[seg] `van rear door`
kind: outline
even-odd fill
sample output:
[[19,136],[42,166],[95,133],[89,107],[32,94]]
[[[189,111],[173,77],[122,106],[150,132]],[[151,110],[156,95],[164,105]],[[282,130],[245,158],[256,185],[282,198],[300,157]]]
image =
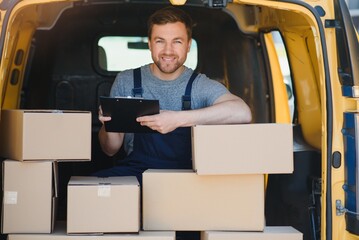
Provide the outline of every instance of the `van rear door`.
[[[344,0],[335,1],[335,20],[325,22],[326,27],[334,27],[336,32],[338,65],[338,74],[342,90],[342,95],[350,100],[356,101],[359,96],[359,51],[358,34],[353,26],[353,22],[346,4]],[[343,186],[345,193],[345,206],[337,199],[337,212],[344,213],[345,211],[346,230],[355,235],[359,235],[359,221],[358,217],[359,199],[359,128],[359,113],[357,107],[356,110],[347,109],[343,114],[343,125],[344,147],[345,182]]]

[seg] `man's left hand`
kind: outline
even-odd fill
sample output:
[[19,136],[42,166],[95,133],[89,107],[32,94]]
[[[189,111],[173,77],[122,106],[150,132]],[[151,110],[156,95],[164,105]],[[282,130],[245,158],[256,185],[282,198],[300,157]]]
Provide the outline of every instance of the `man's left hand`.
[[136,119],[142,126],[146,126],[163,134],[165,134],[171,132],[176,129],[179,125],[179,119],[180,121],[178,114],[180,112],[172,111],[161,110],[159,114],[143,116]]

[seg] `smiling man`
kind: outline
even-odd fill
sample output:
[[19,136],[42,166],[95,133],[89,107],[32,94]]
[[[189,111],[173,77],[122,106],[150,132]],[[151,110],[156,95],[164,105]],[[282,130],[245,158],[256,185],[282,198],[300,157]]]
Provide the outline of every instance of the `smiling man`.
[[184,24],[180,22],[175,23],[170,23],[162,25],[154,25],[152,28],[152,35],[149,42],[149,47],[154,64],[151,65],[151,69],[153,74],[163,80],[172,80],[177,78],[185,70],[183,65],[185,61],[191,45],[191,38],[189,41],[188,39]]
[[[133,96],[159,100],[161,112],[156,115],[138,117],[137,121],[141,124],[157,131],[156,133],[134,133],[133,149],[126,159],[126,165],[117,166],[97,172],[95,175],[102,177],[113,176],[137,176],[140,182],[142,174],[146,169],[192,169],[191,152],[191,126],[203,124],[223,124],[246,123],[251,122],[251,113],[249,108],[242,99],[232,94],[220,83],[210,79],[203,74],[197,74],[191,69],[183,65],[190,49],[192,36],[192,19],[183,10],[173,7],[166,7],[155,12],[148,20],[148,26],[149,48],[151,52],[153,63],[134,69],[124,71],[118,74],[109,94],[113,97],[120,96],[124,97]],[[106,132],[103,125],[99,133],[100,144],[104,152],[110,156],[116,154],[124,142],[124,133]],[[112,119],[102,116],[101,107],[99,113],[99,120],[103,123]]]

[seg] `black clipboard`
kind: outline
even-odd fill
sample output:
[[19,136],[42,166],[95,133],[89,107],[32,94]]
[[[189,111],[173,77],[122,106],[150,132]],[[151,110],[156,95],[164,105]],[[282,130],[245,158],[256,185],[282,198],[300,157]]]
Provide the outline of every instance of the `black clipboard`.
[[100,102],[102,110],[104,116],[110,116],[111,120],[105,122],[105,130],[108,132],[140,133],[149,132],[157,132],[145,126],[141,126],[136,120],[136,118],[141,116],[159,114],[159,101],[139,98],[114,97],[108,97],[100,96]]

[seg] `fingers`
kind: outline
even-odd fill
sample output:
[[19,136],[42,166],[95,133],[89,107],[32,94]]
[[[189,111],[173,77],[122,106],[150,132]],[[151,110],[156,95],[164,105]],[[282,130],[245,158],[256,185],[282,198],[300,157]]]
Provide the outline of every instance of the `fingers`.
[[138,122],[147,122],[154,121],[155,117],[155,115],[149,115],[145,116],[137,117],[136,120]]
[[157,122],[156,122],[154,117],[152,116],[144,116],[136,118],[136,121],[140,123],[141,126],[146,126],[152,129],[153,130],[159,131],[160,132],[159,126],[157,124]]
[[137,118],[136,121],[140,123],[140,125],[149,127],[153,129],[154,125],[155,122],[153,121],[149,121],[151,120],[141,117]]
[[104,122],[112,120],[111,119],[111,117],[107,116],[103,116],[103,112],[101,106],[99,106],[98,114],[98,118],[101,123],[104,124]]
[[174,130],[171,126],[172,125],[164,124],[161,120],[161,118],[155,115],[150,115],[152,116],[147,116],[139,117],[135,120],[141,124],[141,126],[146,126],[152,129],[153,130],[157,131],[160,133],[165,134],[170,132]]
[[98,118],[101,123],[104,124],[104,122],[112,120],[111,119],[111,117],[99,116],[99,118]]

